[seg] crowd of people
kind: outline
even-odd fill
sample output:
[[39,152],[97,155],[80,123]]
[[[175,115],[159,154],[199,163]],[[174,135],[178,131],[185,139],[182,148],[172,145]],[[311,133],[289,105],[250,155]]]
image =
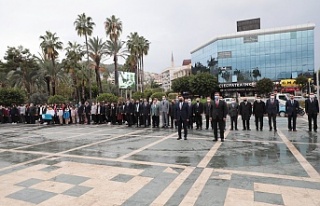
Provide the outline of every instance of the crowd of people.
[[[174,100],[169,101],[164,95],[160,101],[156,98],[152,99],[139,99],[141,100],[128,99],[124,102],[86,102],[75,105],[67,104],[37,105],[31,104],[8,107],[4,107],[0,105],[0,123],[53,124],[105,124],[120,125],[125,124],[129,126],[160,128],[160,116],[162,119],[162,128],[178,128],[178,140],[182,139],[182,127],[184,131],[184,139],[187,139],[188,129],[203,130],[203,116],[205,119],[205,129],[208,130],[210,125],[214,132],[214,141],[218,141],[218,130],[221,141],[224,141],[224,132],[226,128],[226,116],[230,115],[231,130],[238,130],[238,116],[241,115],[243,130],[250,130],[250,119],[253,115],[255,119],[255,126],[257,131],[263,131],[263,119],[264,115],[268,115],[269,130],[277,131],[277,124],[276,118],[279,113],[279,102],[272,93],[265,103],[258,95],[253,104],[244,97],[242,102],[238,103],[235,99],[229,104],[225,103],[219,93],[215,93],[214,100],[207,96],[206,103],[202,103],[198,97],[194,102],[189,98],[184,99],[181,95]],[[305,101],[305,110],[308,116],[309,127],[309,131],[317,131],[317,116],[319,112],[318,100],[314,96],[314,94],[310,94],[310,98]],[[296,131],[296,121],[299,108],[299,102],[295,100],[293,94],[286,102],[286,112],[288,120],[288,131]]]

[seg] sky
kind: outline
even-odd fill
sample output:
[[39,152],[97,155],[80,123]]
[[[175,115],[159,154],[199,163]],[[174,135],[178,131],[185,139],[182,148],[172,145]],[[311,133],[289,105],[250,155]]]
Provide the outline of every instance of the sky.
[[[236,21],[254,18],[261,18],[261,29],[311,23],[315,23],[315,70],[320,67],[319,53],[320,49],[319,31],[320,23],[320,0],[226,0],[222,1],[212,0],[110,0],[57,0],[53,1],[33,0],[0,0],[0,59],[2,61],[8,46],[21,46],[30,49],[31,53],[37,54],[41,51],[39,46],[40,42],[39,36],[44,35],[46,31],[55,32],[66,47],[68,41],[84,44],[84,37],[78,37],[73,24],[79,14],[84,13],[92,18],[96,25],[91,36],[107,39],[104,28],[104,23],[107,18],[114,15],[122,21],[123,29],[120,39],[126,41],[128,35],[132,32],[138,32],[139,36],[144,36],[150,43],[149,53],[144,59],[144,67],[146,71],[158,73],[171,66],[171,55],[173,54],[175,66],[181,66],[183,60],[191,58],[191,51],[218,36],[231,33],[236,33]],[[112,63],[112,58],[107,58],[103,63],[107,64]],[[64,52],[61,51],[60,59],[64,58]],[[120,60],[121,64],[125,60]]]

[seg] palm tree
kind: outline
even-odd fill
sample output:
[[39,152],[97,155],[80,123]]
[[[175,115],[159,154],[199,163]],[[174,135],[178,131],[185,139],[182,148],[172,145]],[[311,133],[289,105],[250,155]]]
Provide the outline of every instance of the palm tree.
[[[75,42],[73,43],[69,41],[68,43],[68,47],[66,49],[66,57],[67,58],[62,61],[64,69],[71,75],[72,83],[72,84],[75,89],[75,98],[77,98],[80,102],[80,97],[81,97],[80,93],[79,84],[81,81],[81,77],[79,77],[82,65],[81,64],[82,57],[84,56],[84,53],[81,48],[81,45]],[[84,84],[81,84],[82,92],[82,97],[84,100],[85,94]],[[82,80],[84,76],[82,74]]]
[[103,42],[99,37],[89,38],[89,55],[92,60],[95,64],[94,66],[95,68],[96,82],[98,87],[99,93],[102,93],[102,86],[100,74],[99,68],[100,70],[100,64],[104,54],[106,51],[106,42]]
[[139,41],[139,54],[141,67],[139,68],[141,69],[140,76],[141,92],[145,91],[144,90],[143,84],[144,82],[144,55],[148,55],[148,53],[150,46],[150,42],[142,36],[140,36]]
[[131,34],[127,36],[128,40],[127,43],[127,47],[130,53],[130,54],[134,60],[135,61],[131,61],[136,63],[136,64],[134,68],[135,69],[134,71],[136,75],[136,80],[137,90],[138,92],[139,78],[139,58],[141,56],[139,56],[141,52],[140,51],[140,45],[139,47],[140,38],[137,32],[133,32],[135,33],[129,33]]
[[[56,36],[56,33],[53,33],[49,31],[46,31],[46,34],[42,36],[40,36],[40,39],[42,39],[42,43],[41,41],[40,45],[43,51],[44,57],[46,59],[51,60],[53,68],[53,73],[55,73],[56,67],[56,63],[55,61],[59,54],[57,50],[61,50],[63,45],[63,43],[59,41],[59,37]],[[55,74],[51,80],[52,82],[52,95],[55,95],[56,81]]]
[[[83,36],[85,37],[86,48],[87,56],[87,67],[89,70],[89,55],[88,40],[88,36],[91,36],[93,30],[93,26],[95,26],[95,23],[93,22],[91,17],[87,17],[84,12],[83,14],[78,15],[78,17],[74,23],[77,33],[80,37]],[[91,72],[89,72],[89,95],[90,99],[92,98],[91,83]]]
[[140,90],[142,93],[143,89],[143,74],[144,70],[143,66],[144,62],[144,55],[147,55],[149,50],[150,42],[143,37],[144,36],[139,36],[137,32],[133,32],[135,33],[130,33],[130,35],[128,37],[127,46],[129,50],[131,55],[134,56],[137,60],[136,72],[137,80],[137,86],[140,85]]
[[[122,23],[120,19],[115,17],[113,14],[111,17],[106,19],[105,24],[105,28],[107,36],[109,36],[110,40],[113,42],[118,42],[118,40],[122,31]],[[115,70],[115,84],[117,88],[119,87],[118,76],[117,58],[118,57],[114,56],[114,61],[115,67],[114,72]]]

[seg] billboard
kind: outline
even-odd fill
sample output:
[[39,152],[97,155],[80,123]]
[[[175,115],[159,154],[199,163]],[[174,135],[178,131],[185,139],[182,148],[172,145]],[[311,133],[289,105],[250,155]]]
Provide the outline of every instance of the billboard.
[[119,71],[118,74],[119,85],[119,89],[135,89],[135,73],[129,72],[127,72]]
[[239,21],[237,21],[237,32],[253,30],[260,29],[260,18],[255,18],[257,19],[251,19]]

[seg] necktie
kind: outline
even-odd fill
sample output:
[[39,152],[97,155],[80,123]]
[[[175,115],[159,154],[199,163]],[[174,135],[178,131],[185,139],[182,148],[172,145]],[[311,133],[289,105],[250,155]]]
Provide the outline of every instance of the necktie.
[[292,106],[293,104],[293,99],[291,102]]

